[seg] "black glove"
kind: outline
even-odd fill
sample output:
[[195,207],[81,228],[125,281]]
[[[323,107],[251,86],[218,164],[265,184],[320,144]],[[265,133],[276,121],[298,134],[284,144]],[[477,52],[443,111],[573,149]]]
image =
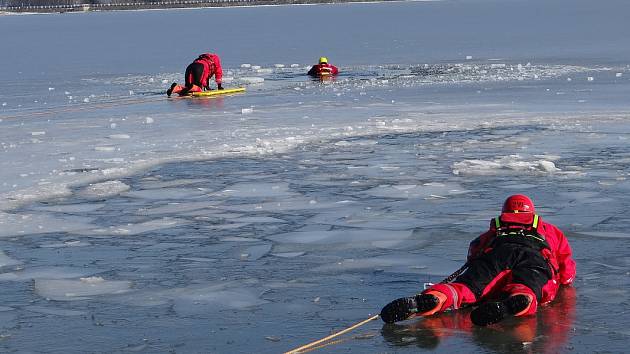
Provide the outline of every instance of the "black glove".
[[412,297],[399,298],[393,301],[386,305],[381,311],[380,316],[383,321],[387,323],[392,323],[405,320],[411,317],[417,310],[416,296]]
[[221,83],[219,83],[218,86],[218,90],[222,90],[225,88],[223,88]]

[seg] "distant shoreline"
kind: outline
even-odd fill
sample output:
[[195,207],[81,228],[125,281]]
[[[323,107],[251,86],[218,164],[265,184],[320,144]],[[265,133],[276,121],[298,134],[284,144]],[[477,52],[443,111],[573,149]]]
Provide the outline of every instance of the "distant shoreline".
[[39,13],[76,13],[96,11],[146,10],[151,9],[178,9],[193,8],[263,6],[278,5],[306,5],[329,4],[354,3],[391,2],[432,2],[441,0],[174,0],[168,1],[148,3],[140,2],[114,3],[81,4],[65,5],[52,5],[24,6],[4,6],[0,7],[0,15]]

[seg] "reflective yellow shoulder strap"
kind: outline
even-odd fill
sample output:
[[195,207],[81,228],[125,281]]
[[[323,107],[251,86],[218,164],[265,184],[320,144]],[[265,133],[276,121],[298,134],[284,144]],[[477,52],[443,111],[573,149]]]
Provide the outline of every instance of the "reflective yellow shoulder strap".
[[500,220],[500,216],[496,218],[495,217],[494,221],[496,229],[499,229],[501,227]]
[[539,217],[536,213],[534,216],[532,227],[535,229],[538,227]]

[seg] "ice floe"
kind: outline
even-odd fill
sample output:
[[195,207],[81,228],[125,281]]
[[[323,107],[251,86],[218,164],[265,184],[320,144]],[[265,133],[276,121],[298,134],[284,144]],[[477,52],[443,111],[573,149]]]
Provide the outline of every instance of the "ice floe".
[[120,181],[115,180],[113,181],[109,181],[98,183],[92,184],[86,187],[79,192],[80,195],[86,198],[100,198],[107,197],[119,194],[127,191],[131,188],[124,183]]
[[130,281],[113,280],[107,280],[101,277],[95,276],[82,278],[76,280],[65,279],[61,280],[51,279],[35,279],[35,292],[40,296],[47,299],[61,301],[75,301],[88,299],[95,296],[108,295],[113,295],[122,294],[130,291],[132,284]]

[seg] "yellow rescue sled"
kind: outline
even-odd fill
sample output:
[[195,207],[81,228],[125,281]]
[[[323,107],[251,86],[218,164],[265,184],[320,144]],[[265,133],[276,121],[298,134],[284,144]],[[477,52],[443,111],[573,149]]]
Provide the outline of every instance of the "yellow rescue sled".
[[218,90],[214,90],[199,92],[193,92],[188,95],[188,96],[195,97],[208,97],[222,95],[232,94],[237,93],[241,93],[245,91],[245,87],[239,87],[241,88],[237,88]]

